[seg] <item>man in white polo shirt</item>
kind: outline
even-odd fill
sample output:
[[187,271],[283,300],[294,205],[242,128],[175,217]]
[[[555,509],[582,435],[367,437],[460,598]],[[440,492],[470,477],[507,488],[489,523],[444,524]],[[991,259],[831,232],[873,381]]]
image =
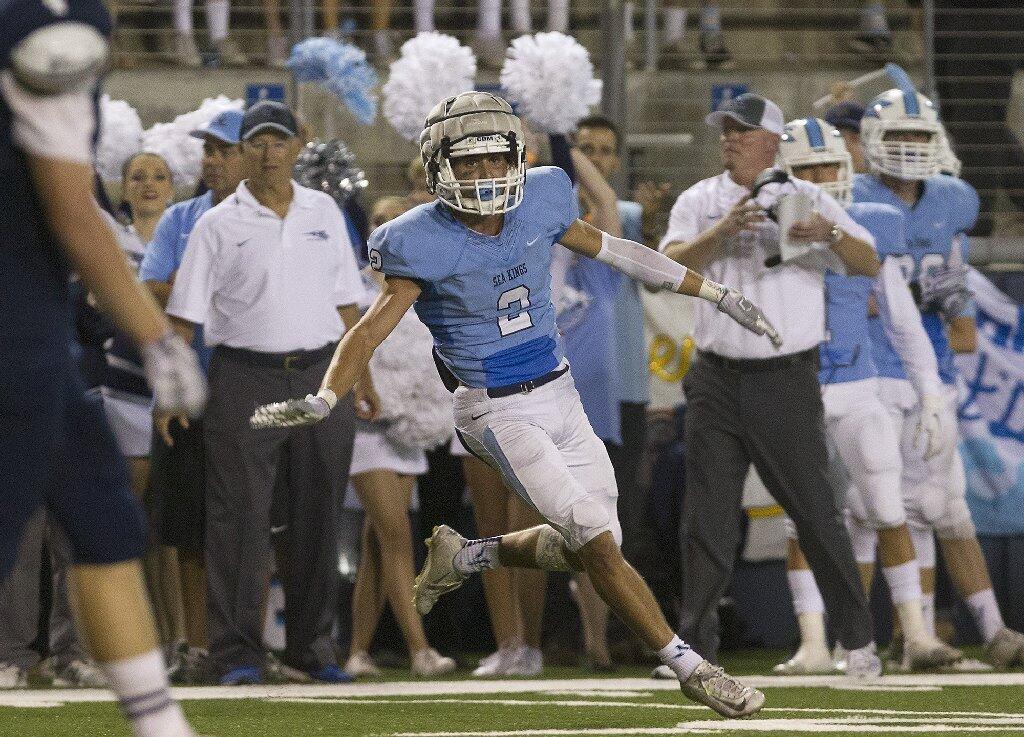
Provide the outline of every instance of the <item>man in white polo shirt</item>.
[[[330,633],[336,605],[336,501],[346,486],[354,429],[353,400],[348,397],[341,412],[315,427],[254,432],[247,421],[255,407],[283,395],[316,391],[341,335],[360,318],[356,305],[364,292],[343,216],[330,196],[297,185],[290,177],[301,146],[295,115],[281,103],[263,101],[245,111],[240,132],[242,155],[249,180],[200,218],[192,232],[166,309],[187,336],[195,323],[204,325],[206,343],[214,348],[210,368],[211,397],[204,423],[207,471],[206,550],[210,652],[223,684],[260,683],[264,674],[263,607],[270,552],[270,506],[279,465],[286,464],[289,509],[288,570],[284,572],[287,644],[284,662],[323,682],[344,682],[350,678],[338,667]],[[376,404],[371,385],[363,383],[355,391],[357,403],[371,417]]]
[[826,266],[872,276],[879,267],[870,234],[855,223],[833,198],[811,183],[794,179],[784,187],[811,200],[814,213],[791,227],[790,240],[821,245],[805,256],[768,267],[780,250],[779,227],[750,195],[757,175],[773,164],[783,130],[783,114],[775,103],[750,93],[728,101],[706,118],[707,124],[719,130],[725,173],[697,183],[678,197],[660,250],[681,263],[741,289],[786,338],[783,346],[750,339],[701,304],[695,306],[694,338],[698,355],[684,382],[687,400],[686,435],[686,491],[684,499],[683,596],[680,633],[710,660],[719,646],[717,606],[729,583],[741,533],[741,494],[749,467],[752,462],[769,490],[811,542],[804,549],[829,608],[830,622],[842,645],[850,651],[850,675],[871,675],[881,671],[872,641],[870,617],[841,513],[826,477],[826,451],[817,359],[825,328],[823,272]]

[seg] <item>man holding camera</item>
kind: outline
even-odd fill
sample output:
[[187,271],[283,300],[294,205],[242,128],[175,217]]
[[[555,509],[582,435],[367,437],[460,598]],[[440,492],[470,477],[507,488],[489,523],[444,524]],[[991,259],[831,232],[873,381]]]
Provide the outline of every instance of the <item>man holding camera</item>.
[[[705,121],[720,132],[724,173],[693,185],[676,200],[660,249],[678,262],[739,287],[764,310],[786,342],[778,346],[746,338],[712,310],[696,305],[694,337],[699,353],[684,381],[688,407],[686,422],[686,494],[684,500],[683,593],[680,629],[686,639],[713,660],[719,644],[717,605],[728,586],[741,537],[742,490],[751,462],[776,500],[794,520],[807,557],[824,596],[834,631],[848,654],[848,674],[863,677],[879,674],[881,668],[872,640],[870,616],[847,533],[827,476],[827,460],[818,372],[818,345],[825,337],[823,273],[826,267],[873,276],[879,267],[870,234],[854,222],[832,197],[811,183],[770,173],[783,132],[784,117],[777,104],[749,92],[727,101]],[[799,257],[780,260],[780,229],[773,218],[787,196],[811,205],[814,212],[789,226],[787,241],[801,251]]]

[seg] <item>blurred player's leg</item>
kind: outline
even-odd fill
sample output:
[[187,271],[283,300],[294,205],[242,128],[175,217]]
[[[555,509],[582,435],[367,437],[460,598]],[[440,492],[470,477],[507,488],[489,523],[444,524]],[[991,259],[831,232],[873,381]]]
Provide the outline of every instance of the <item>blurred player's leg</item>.
[[343,669],[355,678],[380,675],[380,671],[369,655],[369,651],[377,625],[386,603],[381,581],[380,542],[367,518],[362,526],[359,563],[352,596],[352,628],[350,642],[350,653]]
[[825,634],[824,603],[809,566],[800,549],[795,536],[795,529],[787,517],[787,527],[791,533],[787,543],[787,576],[799,630],[800,644],[795,654],[788,660],[775,666],[773,672],[780,675],[831,674],[835,669],[829,652]]
[[[508,676],[537,676],[543,671],[542,630],[546,599],[547,571],[527,568],[519,568],[512,571],[512,585],[522,619],[523,641],[508,669]],[[509,492],[508,507],[509,529],[514,531],[526,529],[545,523],[543,518],[516,495]]]

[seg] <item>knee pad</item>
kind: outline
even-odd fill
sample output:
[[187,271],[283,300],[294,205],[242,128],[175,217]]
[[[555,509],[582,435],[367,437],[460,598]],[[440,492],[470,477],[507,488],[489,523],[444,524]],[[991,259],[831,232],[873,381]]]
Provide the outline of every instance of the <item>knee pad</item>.
[[866,524],[855,518],[849,517],[847,523],[855,558],[858,564],[872,564],[876,561],[877,541],[877,528]]
[[567,542],[559,532],[549,525],[542,526],[538,535],[535,555],[538,566],[542,569],[548,571],[579,572],[578,568],[574,567],[565,554]]
[[914,547],[915,553],[919,568],[924,569],[934,569],[936,565],[936,548],[934,534],[931,528],[914,525],[909,525],[909,531]]
[[608,508],[607,497],[602,494],[593,492],[581,496],[572,502],[568,512],[566,542],[574,553],[591,540],[606,531],[612,532],[617,544],[621,544],[621,531],[615,511]]

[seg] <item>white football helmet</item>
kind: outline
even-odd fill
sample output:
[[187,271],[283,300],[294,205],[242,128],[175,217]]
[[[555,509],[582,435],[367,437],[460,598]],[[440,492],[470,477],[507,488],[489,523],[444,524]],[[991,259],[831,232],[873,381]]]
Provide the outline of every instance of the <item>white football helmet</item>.
[[[525,144],[521,122],[506,101],[493,94],[475,91],[462,93],[440,103],[431,110],[420,138],[421,155],[425,166],[428,191],[436,195],[454,209],[462,212],[485,215],[506,213],[517,207],[523,200],[526,167]],[[507,176],[491,179],[457,180],[451,165],[452,158],[487,153],[507,153],[509,165]]]
[[845,208],[852,202],[853,169],[851,159],[843,138],[838,130],[823,120],[815,118],[793,120],[785,125],[778,152],[778,165],[791,176],[800,177],[794,170],[804,166],[819,165],[838,165],[838,175],[836,182],[822,183],[818,185],[838,201]]
[[960,178],[962,169],[962,162],[956,155],[952,148],[950,140],[943,127],[943,134],[940,140],[940,156],[939,166],[940,172],[956,178]]
[[[891,89],[878,96],[868,105],[862,120],[860,136],[865,157],[874,171],[886,174],[905,180],[924,180],[939,174],[944,132],[936,109],[932,101],[920,93]],[[922,132],[930,135],[927,142],[912,142],[885,140],[886,135],[894,132]]]

